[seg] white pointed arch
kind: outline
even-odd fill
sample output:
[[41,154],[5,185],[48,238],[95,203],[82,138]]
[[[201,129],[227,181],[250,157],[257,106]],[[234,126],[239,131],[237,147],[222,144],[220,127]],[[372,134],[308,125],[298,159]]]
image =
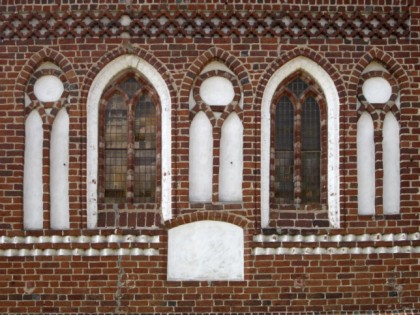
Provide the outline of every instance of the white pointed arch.
[[150,83],[154,88],[159,96],[161,104],[161,179],[162,191],[161,202],[162,216],[165,221],[171,219],[171,111],[171,99],[169,89],[161,75],[151,64],[137,56],[128,54],[118,57],[109,63],[97,74],[90,87],[87,100],[87,224],[88,228],[96,228],[97,220],[97,198],[98,192],[97,188],[98,178],[98,131],[99,105],[102,94],[108,83],[114,79],[117,75],[126,70],[132,70],[137,71],[143,75]]
[[328,136],[328,148],[327,177],[328,183],[327,187],[328,193],[328,207],[330,226],[336,228],[340,228],[339,187],[339,98],[338,92],[333,80],[329,75],[322,67],[312,60],[303,56],[299,56],[291,60],[278,69],[271,77],[267,84],[263,93],[262,101],[261,126],[261,224],[263,228],[269,226],[270,198],[270,149],[271,119],[270,108],[273,97],[279,85],[288,77],[295,72],[301,70],[310,75],[316,82],[322,90],[326,99],[327,104]]
[[33,110],[26,119],[25,124],[25,149],[24,172],[24,187],[23,191],[24,197],[24,227],[26,230],[43,229],[43,182],[42,178],[43,170],[43,142],[44,138],[43,133],[43,123],[38,111]]

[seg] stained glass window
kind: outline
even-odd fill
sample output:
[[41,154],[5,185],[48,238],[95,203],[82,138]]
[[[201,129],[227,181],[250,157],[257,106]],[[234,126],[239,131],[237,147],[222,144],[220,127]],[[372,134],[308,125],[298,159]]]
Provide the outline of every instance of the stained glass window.
[[276,203],[289,204],[293,203],[294,191],[294,110],[293,105],[289,98],[283,95],[280,99],[276,108],[276,126],[275,153],[275,181],[274,186]]
[[156,138],[157,130],[156,107],[155,101],[152,95],[153,91],[145,80],[133,74],[129,74],[122,78],[116,80],[104,91],[103,126],[102,142],[99,148],[103,148],[102,157],[102,166],[103,174],[101,183],[103,202],[116,204],[127,203],[154,203],[156,195]]
[[298,207],[307,204],[321,204],[321,152],[322,148],[321,137],[321,115],[320,106],[315,96],[317,90],[312,82],[302,75],[294,76],[282,89],[275,104],[274,135],[273,143],[274,151],[274,181],[272,185],[274,199],[273,203],[280,205],[294,205]]

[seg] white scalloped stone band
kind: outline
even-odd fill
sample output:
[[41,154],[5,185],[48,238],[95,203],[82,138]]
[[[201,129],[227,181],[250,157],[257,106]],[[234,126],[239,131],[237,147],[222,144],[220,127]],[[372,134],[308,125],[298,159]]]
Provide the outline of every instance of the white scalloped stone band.
[[[0,245],[5,245],[2,247],[21,245],[33,245],[34,248],[30,249],[25,248],[19,249],[12,248],[0,249],[0,257],[9,257],[18,256],[22,257],[29,256],[120,256],[124,255],[141,256],[154,256],[159,255],[159,250],[154,248],[142,248],[136,247],[135,243],[142,244],[156,244],[160,243],[160,236],[136,235],[124,235],[112,234],[107,236],[101,235],[85,236],[87,235],[71,236],[62,236],[58,235],[48,236],[25,236],[27,237],[18,236],[11,237],[5,236],[0,236]],[[128,243],[130,248],[110,248],[106,247],[101,249],[90,248],[86,249],[77,248],[77,245],[88,244],[103,244],[104,246],[111,243],[123,245]],[[40,249],[35,247],[38,244],[72,244],[72,248],[59,248],[59,245],[54,245],[54,248]]]
[[253,253],[255,256],[264,255],[329,255],[352,254],[362,254],[366,255],[373,254],[386,254],[409,253],[420,253],[420,246],[415,247],[411,246],[394,246],[390,247],[350,247],[344,247],[338,248],[334,247],[324,248],[320,247],[310,248],[309,247],[303,248],[298,248],[294,247],[288,248],[283,247],[273,248],[265,248],[257,247],[253,249]]

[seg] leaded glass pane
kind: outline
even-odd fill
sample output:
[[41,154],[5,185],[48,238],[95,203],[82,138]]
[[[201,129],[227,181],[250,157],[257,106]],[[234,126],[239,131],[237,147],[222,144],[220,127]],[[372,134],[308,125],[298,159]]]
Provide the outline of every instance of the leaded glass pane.
[[274,192],[276,203],[285,204],[289,204],[293,203],[294,197],[294,126],[294,110],[293,105],[288,97],[284,96],[280,98],[276,108],[275,133],[275,173]]
[[302,107],[302,186],[302,193],[301,195],[302,203],[320,203],[320,152],[321,154],[320,116],[319,105],[313,97],[308,97]]
[[294,136],[293,138],[294,122],[294,112],[293,105],[289,98],[283,95],[280,99],[276,107],[276,119],[275,132],[276,136],[275,141],[275,146],[276,150],[293,150]]
[[105,139],[104,162],[105,174],[104,178],[105,202],[120,203],[125,202],[126,192],[127,153],[127,111],[123,96],[119,95],[113,95],[106,104],[105,113],[105,130],[104,135]]
[[145,95],[140,98],[135,107],[135,163],[134,167],[135,171],[134,188],[134,202],[141,203],[151,203],[155,202],[156,172],[156,110],[153,101],[149,95]]

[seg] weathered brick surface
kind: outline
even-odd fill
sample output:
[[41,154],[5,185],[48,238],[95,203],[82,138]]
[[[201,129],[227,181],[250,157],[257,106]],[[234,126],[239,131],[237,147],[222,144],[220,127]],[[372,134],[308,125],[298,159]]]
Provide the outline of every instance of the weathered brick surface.
[[[12,243],[0,242],[0,312],[22,314],[59,313],[67,314],[116,313],[148,314],[215,313],[251,314],[315,312],[326,313],[417,314],[420,309],[420,239],[393,241],[308,242],[265,244],[253,239],[260,233],[332,235],[394,234],[419,232],[420,146],[420,0],[350,0],[282,1],[184,1],[128,0],[97,1],[89,5],[80,0],[46,1],[2,0],[0,6],[0,203],[0,237],[107,235],[115,232],[122,235],[159,235],[161,242],[140,244],[139,248],[160,250],[157,256],[21,256],[6,254],[11,250],[106,249],[130,248],[133,243]],[[113,229],[88,230],[86,220],[86,107],[88,91],[94,78],[107,63],[124,54],[134,54],[150,63],[161,75],[169,88],[172,105],[172,221],[164,222],[155,210],[139,214],[133,208],[120,217],[119,231],[112,212],[101,213],[100,222]],[[340,99],[340,229],[328,229],[324,214],[293,212],[279,218],[272,230],[260,231],[260,114],[263,91],[272,74],[280,67],[297,56],[305,56],[319,64],[334,80]],[[188,103],[194,81],[206,64],[213,60],[222,61],[236,76],[242,89],[244,106],[240,118],[244,126],[243,202],[234,204],[212,203],[190,203],[188,197],[189,126],[191,119]],[[25,107],[24,93],[34,80],[33,72],[44,61],[53,61],[62,71],[61,76],[68,85],[69,104],[50,104],[52,117],[41,110],[45,133],[44,149],[48,152],[51,123],[58,109],[66,105],[70,118],[70,231],[49,230],[49,176],[47,166],[44,173],[44,231],[23,231],[23,203],[24,121],[28,111]],[[383,64],[399,87],[401,106],[399,110],[401,161],[401,212],[397,215],[382,215],[381,198],[377,198],[377,215],[360,217],[357,212],[357,174],[356,147],[357,105],[363,69],[375,59]],[[241,281],[166,281],[168,228],[199,220],[225,221],[243,227],[245,232],[245,279]],[[254,255],[253,248],[281,246],[288,248],[412,247],[411,252],[342,254]],[[122,15],[128,15],[133,22],[129,28],[120,23]],[[309,222],[308,230],[299,231],[302,220]],[[311,224],[313,220],[319,220],[318,229]],[[45,165],[50,164],[46,153]]]

